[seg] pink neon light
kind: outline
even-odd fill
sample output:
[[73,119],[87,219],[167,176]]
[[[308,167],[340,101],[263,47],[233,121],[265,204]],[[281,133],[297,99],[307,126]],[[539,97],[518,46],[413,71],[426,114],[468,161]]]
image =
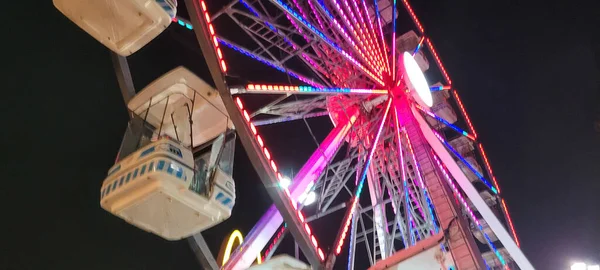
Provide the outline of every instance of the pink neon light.
[[320,249],[322,248],[318,248],[318,254],[321,260],[325,260],[324,254],[322,250]]
[[[350,31],[353,35],[356,40],[360,43],[360,46],[354,46],[357,51],[365,60],[371,68],[371,69],[375,71],[379,70],[375,64],[375,60],[373,58],[371,54],[369,54],[370,51],[367,46],[363,43],[363,39],[361,39],[347,17],[345,13],[339,4],[338,0],[333,0],[334,5],[339,13],[343,19],[345,23],[346,27],[348,27]],[[363,51],[366,52],[367,56],[363,55]]]
[[298,213],[299,220],[300,219],[303,223],[305,220],[305,219],[301,211],[296,212]]
[[240,110],[243,109],[243,104],[240,99],[239,96],[237,99],[236,97],[236,102],[238,106],[238,107]]
[[318,244],[316,239],[314,235],[311,235],[311,241],[313,245],[313,246],[318,247]]
[[304,229],[305,227],[306,232],[310,235],[311,234],[311,230],[309,226],[307,225],[309,224],[305,224]]
[[271,157],[270,153],[267,148],[263,148],[263,151],[265,155],[267,158],[267,159],[271,159]]
[[257,131],[255,125],[251,123],[250,127],[253,134],[254,135],[258,134],[257,133]]

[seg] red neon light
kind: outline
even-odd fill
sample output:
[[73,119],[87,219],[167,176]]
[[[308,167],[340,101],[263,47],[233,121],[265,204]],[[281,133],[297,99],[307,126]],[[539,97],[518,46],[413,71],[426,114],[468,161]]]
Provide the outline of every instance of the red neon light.
[[407,0],[403,0],[403,2],[405,6],[411,17],[417,26],[420,32],[423,33],[424,33],[424,29],[422,25]]
[[305,219],[301,211],[296,212],[298,213],[299,220],[300,219],[303,223],[305,220]]
[[498,192],[499,194],[500,192],[500,188],[493,173],[492,169],[489,162],[486,154],[481,143],[479,143],[478,146],[482,155],[485,164],[489,172],[493,182]]
[[471,133],[473,134],[474,138],[477,138],[478,136],[474,129],[474,128],[468,115],[461,100],[458,95],[457,91],[456,90],[452,91],[452,92],[458,104],[462,114],[466,121],[469,127]]
[[501,199],[501,203],[503,208],[505,211],[509,225],[515,241],[518,247],[520,247],[520,243],[517,236],[516,232],[513,225],[512,220],[510,216],[504,200],[505,199]]
[[[253,124],[249,122],[249,117],[248,113],[244,108],[243,103],[239,97],[237,97],[236,100],[237,105],[241,112],[247,120],[248,124],[253,131],[256,140],[262,149],[264,154],[272,169],[275,172],[278,179],[280,182],[283,177],[278,171],[277,166],[275,162],[272,158],[270,153],[264,145],[262,138],[258,133],[255,128]],[[311,234],[312,230],[306,221],[301,211],[297,209],[297,205],[291,197],[289,189],[284,188],[284,192],[289,200],[289,202],[292,206],[297,212],[299,219],[303,225],[311,241],[315,248],[317,248],[319,257],[323,260],[325,259],[324,255],[322,251],[318,246],[318,242],[315,236]],[[277,238],[280,237],[278,233]],[[276,242],[277,240],[273,241]]]
[[430,39],[428,38],[426,38],[426,42],[428,46],[428,47],[433,55],[435,60],[439,67],[445,79],[447,84],[451,85],[453,83],[452,82],[450,78],[437,53]]
[[213,41],[214,48],[217,55],[218,61],[219,61],[222,72],[227,72],[227,66],[222,54],[220,50],[218,41],[215,35],[215,31],[209,16],[207,9],[206,4],[204,0],[201,0],[200,2],[204,16],[209,32],[210,36]]

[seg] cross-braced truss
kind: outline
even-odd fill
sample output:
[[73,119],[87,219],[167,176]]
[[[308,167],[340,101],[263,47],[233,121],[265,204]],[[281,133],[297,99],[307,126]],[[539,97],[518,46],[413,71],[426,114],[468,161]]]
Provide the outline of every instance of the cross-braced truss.
[[[424,35],[424,29],[407,1],[401,1],[408,15],[415,23],[418,34],[400,40],[400,46],[396,45],[396,18],[399,14],[394,2],[362,0],[237,0],[225,5],[199,0],[186,0],[192,24],[220,94],[261,179],[266,186],[273,187],[283,178],[266,142],[260,135],[260,126],[329,115],[334,124],[332,131],[296,175],[291,187],[267,188],[275,205],[268,210],[247,237],[246,241],[223,267],[227,269],[241,269],[251,265],[256,253],[267,246],[271,238],[277,234],[266,254],[271,257],[289,230],[310,264],[328,269],[346,260],[349,268],[377,267],[379,261],[402,263],[397,255],[434,235],[444,235],[435,259],[439,265],[464,269],[503,268],[516,265],[522,269],[533,269],[518,247],[518,242],[489,163],[462,103],[429,38]],[[239,53],[286,74],[289,85],[265,84],[246,78],[251,84],[240,87],[228,87],[226,53]],[[406,57],[412,57],[423,71],[428,69],[430,59],[436,63],[444,84],[432,86],[435,104],[428,108],[415,95],[402,61]],[[244,108],[244,95],[261,94],[282,94],[254,111]],[[334,243],[326,243],[317,239],[323,230],[336,231]],[[304,207],[301,201],[310,192],[317,194],[316,204]],[[327,228],[312,228],[311,223],[328,218]],[[463,120],[456,119],[455,109],[460,110]],[[391,29],[391,36],[383,31],[384,26]],[[411,53],[400,57],[399,49]],[[347,254],[347,260],[339,258]]]

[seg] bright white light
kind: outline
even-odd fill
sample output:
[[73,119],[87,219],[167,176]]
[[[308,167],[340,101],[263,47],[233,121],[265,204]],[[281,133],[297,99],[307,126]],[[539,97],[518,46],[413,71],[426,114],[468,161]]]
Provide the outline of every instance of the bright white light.
[[600,265],[589,265],[587,268],[587,270],[600,270]]
[[433,105],[433,100],[430,89],[425,77],[418,64],[410,53],[404,51],[403,59],[404,67],[408,80],[424,104],[430,107]]
[[571,270],[587,270],[587,265],[584,263],[575,263],[571,265]]
[[306,195],[306,197],[303,202],[304,206],[309,205],[315,202],[316,200],[316,193],[312,191]]
[[291,181],[292,182],[290,178],[283,176],[279,183],[279,184],[282,188],[286,189],[287,188],[291,185]]

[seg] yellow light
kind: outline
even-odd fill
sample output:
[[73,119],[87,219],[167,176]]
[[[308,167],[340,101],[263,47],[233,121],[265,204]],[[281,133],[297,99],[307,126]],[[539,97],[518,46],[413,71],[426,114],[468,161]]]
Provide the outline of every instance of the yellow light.
[[[233,247],[237,239],[238,245],[240,245],[243,243],[243,237],[242,233],[238,230],[237,229],[232,232],[227,241],[223,255],[222,265],[226,265],[225,264],[229,259],[231,255]],[[260,253],[258,253],[257,258],[257,263],[260,264],[262,263],[262,258]]]

